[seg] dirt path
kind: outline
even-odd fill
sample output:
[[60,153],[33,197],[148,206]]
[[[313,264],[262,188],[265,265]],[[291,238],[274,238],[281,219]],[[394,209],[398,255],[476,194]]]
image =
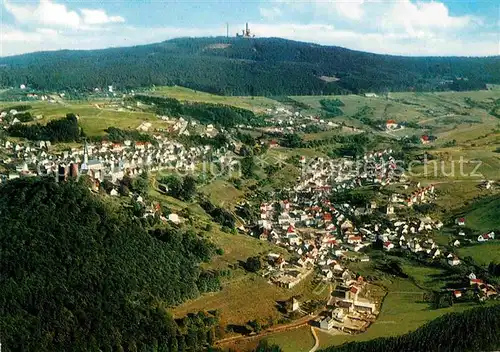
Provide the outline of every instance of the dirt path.
[[319,339],[316,332],[314,327],[312,325],[311,327],[311,332],[315,340],[315,345],[311,348],[309,352],[315,352],[319,347]]
[[241,341],[248,341],[256,339],[261,339],[266,336],[279,332],[282,332],[299,328],[305,325],[309,324],[310,321],[315,319],[317,317],[306,316],[291,323],[286,325],[281,325],[270,328],[258,334],[250,336],[240,335],[227,338],[216,341],[215,346],[222,346],[226,344]]

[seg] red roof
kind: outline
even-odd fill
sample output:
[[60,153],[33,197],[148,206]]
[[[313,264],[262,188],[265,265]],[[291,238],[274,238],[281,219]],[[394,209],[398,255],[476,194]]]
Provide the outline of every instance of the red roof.
[[484,282],[480,279],[471,279],[470,282],[476,284],[481,284]]
[[384,246],[387,247],[391,245],[392,243],[388,241],[386,242],[384,242]]
[[295,232],[293,225],[290,225],[287,230],[288,233],[292,233]]
[[421,138],[422,140],[427,141],[429,140],[429,136],[425,135],[422,135]]
[[359,291],[358,290],[357,288],[353,286],[352,288],[351,286],[350,292],[351,292],[355,294]]
[[388,120],[387,119],[387,124],[396,124],[396,121],[392,119]]

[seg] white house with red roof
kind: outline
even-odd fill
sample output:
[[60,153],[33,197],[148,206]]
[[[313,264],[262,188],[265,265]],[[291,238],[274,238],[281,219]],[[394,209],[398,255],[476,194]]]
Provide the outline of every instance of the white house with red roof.
[[481,235],[478,236],[478,242],[487,242],[487,241],[495,239],[495,234],[492,230],[492,232]]
[[456,224],[459,226],[465,226],[465,218],[461,217],[463,218],[460,218],[456,219]]
[[387,242],[384,242],[383,247],[384,250],[389,251],[393,249],[395,247],[393,243],[389,241],[385,241]]

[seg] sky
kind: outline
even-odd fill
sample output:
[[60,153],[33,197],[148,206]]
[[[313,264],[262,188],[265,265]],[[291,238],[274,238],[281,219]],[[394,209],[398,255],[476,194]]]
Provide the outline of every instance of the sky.
[[233,37],[249,21],[250,28],[256,37],[280,37],[377,53],[418,56],[430,55],[447,56],[479,56],[500,55],[500,0],[442,0],[438,1],[388,0],[173,0],[0,0],[0,57],[36,51],[67,49],[93,49],[154,43],[178,37],[226,36],[226,22]]

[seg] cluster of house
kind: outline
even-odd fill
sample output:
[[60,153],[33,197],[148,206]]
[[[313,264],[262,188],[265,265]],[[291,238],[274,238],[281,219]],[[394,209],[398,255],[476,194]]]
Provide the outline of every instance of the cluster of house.
[[11,179],[23,176],[43,176],[58,175],[61,179],[69,176],[76,177],[81,174],[87,174],[97,181],[107,180],[115,183],[127,175],[132,177],[140,174],[146,170],[174,169],[178,171],[187,171],[194,170],[196,163],[209,155],[211,157],[218,156],[219,151],[212,151],[210,146],[203,146],[187,148],[182,144],[162,136],[155,136],[155,143],[145,142],[136,142],[128,140],[121,143],[104,142],[86,144],[82,147],[74,147],[67,151],[57,152],[53,151],[49,141],[28,142],[11,142],[7,140],[0,143],[0,151],[3,156],[4,173],[0,175],[4,179]]
[[467,278],[469,281],[469,286],[458,289],[454,289],[452,293],[453,297],[458,301],[463,300],[466,296],[466,292],[472,292],[472,297],[478,297],[480,301],[484,301],[490,299],[499,297],[499,292],[496,287],[488,283],[481,279],[478,279],[474,273],[470,273]]
[[[348,204],[333,204],[330,199],[336,192],[378,182],[390,183],[399,178],[394,174],[391,162],[390,150],[366,155],[365,162],[371,166],[359,165],[364,170],[360,176],[360,169],[351,165],[352,161],[342,159],[335,162],[328,162],[320,158],[313,160],[299,179],[296,186],[290,192],[290,199],[268,202],[260,204],[260,219],[250,228],[250,233],[261,239],[283,247],[293,254],[294,259],[288,262],[280,255],[269,254],[269,265],[263,274],[273,283],[279,286],[290,288],[297,284],[317,267],[323,280],[329,281],[339,272],[344,270],[342,262],[346,260],[370,260],[366,255],[357,255],[360,250],[376,241],[378,234],[394,237],[392,230],[385,232],[381,225],[368,224],[361,228],[354,227],[352,217],[369,214],[377,208],[376,202],[371,202],[364,207],[355,207]],[[402,231],[410,233],[410,226],[407,225]],[[423,225],[417,227],[419,231],[427,227]],[[341,170],[335,174],[334,169]],[[400,230],[398,226],[394,233]],[[301,161],[306,162],[304,157]],[[377,172],[372,172],[371,168]]]
[[342,331],[349,332],[357,332],[364,331],[376,318],[379,312],[379,303],[372,299],[369,290],[369,285],[361,275],[357,277],[347,269],[335,276],[336,286],[327,304],[327,309],[319,319],[317,319],[317,323],[321,329],[328,330],[335,328]]
[[[0,125],[2,125],[4,129],[7,129],[8,127],[23,122],[18,118],[19,114],[23,114],[25,112],[21,111],[17,111],[16,109],[12,109],[8,110],[2,111],[0,113]],[[35,119],[41,118],[41,115],[40,115],[33,118],[37,118]]]
[[[464,217],[460,217],[455,220],[455,224],[458,225],[459,229],[458,232],[458,236],[463,237],[467,236],[466,235],[465,231],[463,229],[466,225],[466,220]],[[495,239],[495,233],[494,231],[490,231],[483,234],[478,235],[477,238],[477,242],[487,242]]]
[[323,193],[326,197],[332,193],[349,190],[358,187],[370,185],[377,185],[385,186],[403,181],[405,177],[404,173],[398,170],[397,162],[392,155],[392,149],[380,151],[366,154],[361,160],[357,161],[346,158],[332,160],[319,157],[308,161],[304,158],[300,160],[303,165],[302,169],[303,173],[301,178],[295,186],[293,191],[300,192],[306,192]]

